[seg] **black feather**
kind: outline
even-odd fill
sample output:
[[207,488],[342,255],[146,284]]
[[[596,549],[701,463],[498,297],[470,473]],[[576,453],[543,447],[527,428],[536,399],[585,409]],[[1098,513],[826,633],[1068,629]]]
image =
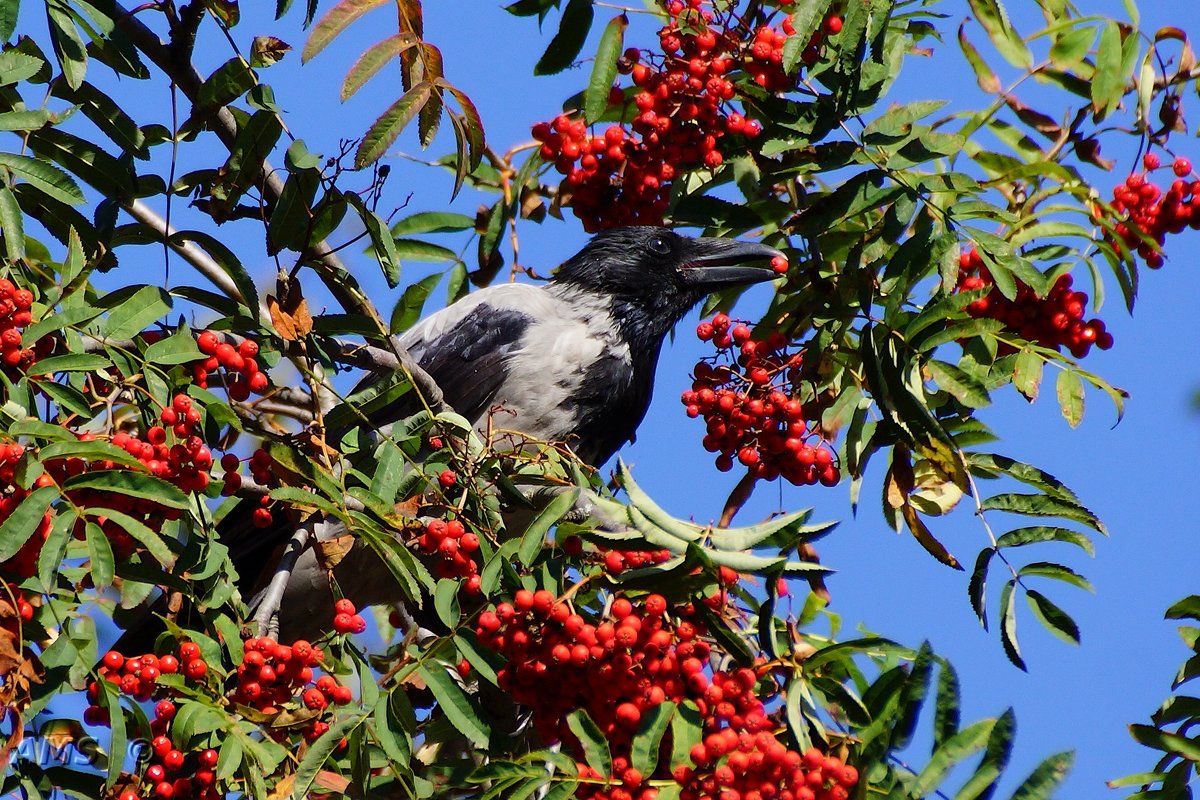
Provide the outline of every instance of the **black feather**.
[[516,347],[533,320],[528,315],[513,309],[498,309],[482,302],[446,333],[412,352],[420,365],[435,381],[442,390],[446,402],[467,419],[474,420],[487,411],[507,375],[506,358]]

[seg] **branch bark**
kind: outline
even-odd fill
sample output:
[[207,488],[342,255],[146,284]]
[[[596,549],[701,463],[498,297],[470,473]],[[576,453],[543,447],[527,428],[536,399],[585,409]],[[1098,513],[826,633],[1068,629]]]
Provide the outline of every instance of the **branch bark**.
[[[193,104],[194,108],[203,79],[188,59],[190,48],[174,48],[119,3],[113,3],[116,26],[129,38],[133,45],[162,70]],[[322,241],[312,245],[306,256],[329,291],[348,312],[362,314],[372,319],[383,333],[388,329],[376,309],[329,243]],[[237,122],[227,107],[222,106],[210,113],[208,121],[212,130],[227,148],[231,148],[237,137]],[[267,160],[262,163],[262,189],[267,200],[272,204],[279,199],[285,182]]]
[[[159,234],[171,249],[179,255],[226,295],[245,303],[246,299],[225,271],[203,250],[190,242],[179,243],[171,240],[176,231],[165,219],[138,198],[124,207],[127,212],[141,223]],[[264,304],[260,303],[259,312],[262,319],[270,319],[269,312]]]

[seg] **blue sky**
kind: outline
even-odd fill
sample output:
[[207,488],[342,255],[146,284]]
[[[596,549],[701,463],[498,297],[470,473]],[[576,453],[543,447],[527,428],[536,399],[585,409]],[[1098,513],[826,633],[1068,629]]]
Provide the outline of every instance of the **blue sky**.
[[[1050,586],[1048,594],[1075,615],[1083,630],[1083,645],[1070,648],[1041,629],[1022,605],[1020,635],[1030,673],[1010,666],[994,633],[982,632],[966,600],[966,576],[936,564],[907,536],[889,531],[878,510],[880,462],[868,479],[857,519],[851,519],[846,489],[762,487],[741,518],[747,521],[774,511],[815,505],[818,518],[844,520],[839,530],[820,545],[823,560],[839,571],[830,581],[835,609],[851,629],[856,624],[914,646],[926,638],[959,669],[965,698],[964,719],[996,715],[1012,704],[1019,720],[1016,751],[1006,784],[1010,789],[1046,755],[1072,747],[1078,751],[1077,766],[1061,797],[1090,798],[1104,794],[1103,780],[1151,768],[1155,755],[1130,740],[1125,725],[1144,720],[1167,695],[1172,675],[1187,653],[1162,611],[1177,598],[1199,590],[1200,556],[1195,529],[1195,499],[1200,496],[1197,450],[1200,431],[1189,401],[1197,385],[1195,303],[1200,235],[1190,232],[1168,240],[1166,267],[1144,275],[1135,316],[1130,320],[1110,284],[1110,300],[1100,312],[1117,340],[1114,350],[1090,354],[1085,365],[1131,393],[1125,420],[1115,427],[1112,407],[1099,392],[1090,392],[1084,424],[1072,431],[1058,414],[1050,386],[1032,407],[1009,389],[981,417],[1002,436],[994,450],[1047,469],[1073,487],[1110,528],[1112,539],[1100,541],[1094,561],[1051,547],[1044,556],[1061,559],[1093,579],[1096,595]],[[500,150],[527,139],[530,123],[551,117],[586,80],[586,68],[551,78],[532,78],[532,68],[558,20],[551,16],[545,37],[536,38],[534,20],[511,18],[496,2],[425,2],[427,38],[444,50],[447,77],[477,101],[492,145]],[[341,76],[360,50],[394,30],[386,6],[352,28],[343,41],[302,68],[297,55],[304,39],[294,12],[280,29],[249,6],[275,5],[243,3],[244,21],[233,33],[245,52],[253,35],[271,32],[297,47],[282,63],[266,72],[292,132],[315,152],[334,153],[339,139],[360,136],[372,118],[399,94],[398,78],[387,72],[346,105],[336,99]],[[690,333],[692,317],[663,356],[654,403],[636,444],[623,451],[640,483],[677,516],[713,519],[736,478],[717,473],[700,445],[702,425],[685,417],[677,398],[701,349]],[[898,100],[950,98],[955,104],[983,103],[953,43],[953,31],[967,10],[964,2],[946,2],[947,52],[927,60],[913,59],[894,92]],[[545,272],[578,248],[586,237],[571,218],[521,226],[522,260]],[[407,211],[447,209],[450,185],[447,173],[415,167],[391,156],[390,202],[398,205],[411,193]],[[966,563],[986,542],[982,529],[965,508],[932,526],[941,540]],[[1200,34],[1200,9],[1191,4],[1144,1],[1143,28],[1174,25]],[[228,244],[258,254],[261,240],[251,225],[233,223],[222,230]],[[227,44],[210,30],[198,54],[210,70],[230,56]],[[360,275],[386,315],[394,298],[363,259]],[[1097,181],[1105,191],[1133,164],[1133,150],[1106,150],[1121,166]],[[168,100],[162,84],[137,86],[147,110]],[[1122,3],[1080,0],[1081,11],[1122,15]],[[1033,0],[1010,0],[1020,28],[1029,32]],[[266,258],[249,266],[265,288],[275,272]],[[466,191],[450,208],[470,215],[480,199]],[[1196,139],[1180,136],[1173,144],[1200,163]],[[414,132],[406,132],[392,154],[417,151]],[[406,265],[405,284],[428,273],[428,265]],[[452,144],[444,134],[425,155],[436,158]],[[1191,93],[1184,102],[1192,122],[1200,122]],[[757,286],[748,302],[762,304],[769,289]],[[597,26],[615,12],[600,8]]]

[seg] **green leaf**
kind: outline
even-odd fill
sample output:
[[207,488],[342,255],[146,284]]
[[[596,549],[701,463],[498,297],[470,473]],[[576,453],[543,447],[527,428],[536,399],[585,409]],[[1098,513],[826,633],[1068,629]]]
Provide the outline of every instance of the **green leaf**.
[[601,118],[608,107],[609,93],[617,74],[617,60],[622,55],[624,31],[628,25],[628,18],[622,13],[613,18],[605,27],[600,40],[585,95],[584,105],[585,119],[590,125]]
[[58,373],[77,371],[92,372],[109,368],[113,365],[109,359],[95,353],[69,353],[51,357],[37,362],[28,369],[27,374],[34,375],[52,375]]
[[1014,711],[1010,707],[996,720],[983,757],[975,772],[963,785],[954,800],[989,800],[994,793],[996,784],[1011,757],[1016,722]]
[[693,766],[690,756],[691,748],[702,741],[704,735],[701,716],[697,706],[689,699],[678,705],[670,721],[671,737],[672,744],[670,762],[667,766],[669,771],[681,765]]
[[1045,526],[1030,526],[1012,530],[1004,534],[997,539],[997,548],[1016,547],[1045,542],[1061,542],[1074,545],[1082,549],[1090,555],[1094,556],[1095,550],[1091,541],[1087,536],[1076,531],[1059,527]]
[[986,386],[978,379],[955,366],[943,361],[932,359],[925,365],[940,388],[952,395],[961,403],[971,408],[981,408],[991,404]]
[[1027,346],[1018,353],[1014,364],[1013,377],[1013,384],[1016,389],[1031,402],[1037,399],[1039,391],[1043,368],[1045,362],[1043,358]]
[[675,714],[676,704],[670,701],[665,701],[644,711],[638,730],[635,734],[631,743],[631,752],[630,765],[646,776],[652,775],[656,770],[659,759],[662,739]]
[[268,222],[267,231],[267,253],[272,256],[287,248],[301,253],[308,248],[313,238],[312,228],[314,221],[313,208],[317,191],[320,186],[320,174],[314,169],[295,169],[289,174]]
[[938,679],[933,728],[933,751],[935,752],[946,742],[960,731],[961,706],[960,683],[955,668],[947,661],[942,661]]
[[131,338],[170,312],[172,306],[171,297],[163,288],[156,286],[144,286],[112,309],[101,325],[101,331],[104,336],[113,340],[122,340]]
[[407,287],[393,310],[390,322],[390,332],[394,334],[402,333],[413,325],[420,319],[425,304],[433,290],[442,278],[442,273],[434,273]]
[[145,349],[144,358],[148,363],[160,366],[170,366],[189,363],[205,358],[204,354],[200,352],[194,337],[189,331],[180,331],[152,343]]
[[44,446],[38,453],[39,460],[44,463],[55,460],[71,458],[79,458],[90,461],[105,460],[124,465],[140,471],[146,470],[144,464],[123,449],[103,440],[82,441],[71,439]]
[[1086,578],[1065,566],[1050,562],[1032,562],[1020,568],[1018,574],[1022,577],[1042,577],[1060,581],[1072,585],[1090,592],[1094,592],[1094,587]]
[[456,681],[451,678],[443,665],[422,663],[418,668],[418,673],[432,692],[447,720],[460,732],[479,748],[486,748],[491,734],[489,726],[478,713],[470,699]]
[[55,115],[43,110],[35,110],[33,111],[16,111],[0,113],[0,131],[34,131],[55,120]]
[[387,37],[365,50],[348,71],[343,82],[340,97],[343,102],[350,98],[391,60],[409,48],[419,43],[420,39],[410,32],[400,32]]
[[1078,645],[1080,641],[1080,634],[1079,627],[1067,613],[1039,592],[1030,588],[1026,594],[1026,598],[1037,617],[1051,632],[1069,643]]
[[578,56],[585,42],[594,18],[594,11],[591,0],[569,0],[561,18],[558,31],[533,69],[535,75],[549,75],[556,74],[572,64]]
[[1134,724],[1129,726],[1131,734],[1136,741],[1148,747],[1169,753],[1178,755],[1192,762],[1200,763],[1200,742],[1180,735],[1160,730],[1148,725]]
[[85,526],[85,538],[88,552],[90,573],[96,588],[103,589],[111,586],[115,571],[115,558],[109,540],[97,523],[87,522]]
[[230,149],[230,155],[212,183],[211,191],[213,202],[209,211],[219,223],[232,214],[238,201],[261,176],[265,160],[274,148],[283,133],[282,121],[277,113],[260,109],[239,125],[237,135]]
[[[0,53],[0,86],[15,84],[34,77],[46,64],[44,60],[36,56],[13,49]],[[12,35],[11,27],[15,25],[16,10],[20,0],[3,0],[0,4],[0,31],[7,31],[0,35],[0,40],[7,41]]]
[[466,629],[461,629],[458,633],[454,634],[454,642],[459,652],[470,664],[472,668],[483,678],[494,685],[498,684],[497,670],[501,668],[505,663],[502,657],[489,648],[480,643],[473,631]]
[[985,747],[996,721],[989,719],[979,721],[956,733],[935,750],[928,763],[908,788],[908,796],[912,798],[924,798],[934,793],[955,766]]
[[64,85],[54,86],[54,93],[79,106],[87,118],[124,151],[142,159],[149,158],[145,145],[145,135],[134,119],[114,100],[108,95],[89,83],[85,82],[75,90],[70,90]]
[[407,260],[434,262],[449,262],[458,261],[458,255],[451,249],[428,242],[409,238],[395,238],[393,244],[400,258]]
[[1102,119],[1118,105],[1125,91],[1127,77],[1123,69],[1123,44],[1119,24],[1114,20],[1109,20],[1104,25],[1101,31],[1095,59],[1095,73],[1090,85],[1093,114],[1096,120]]
[[984,28],[996,49],[1013,66],[1024,69],[1030,68],[1034,63],[1032,54],[1018,33],[1013,29],[1007,13],[1000,0],[969,0],[969,4],[976,18]]
[[63,486],[65,492],[86,488],[102,492],[111,492],[153,501],[168,508],[186,509],[190,506],[187,496],[177,487],[161,479],[144,473],[125,470],[99,470],[80,474],[67,479]]
[[1006,655],[1015,666],[1024,671],[1028,671],[1020,652],[1017,636],[1017,625],[1015,605],[1012,601],[1012,596],[1016,582],[1015,578],[1007,582],[1001,591],[1000,604],[1001,628],[1000,632],[1002,645]]
[[54,382],[44,381],[39,385],[38,389],[49,396],[52,401],[62,409],[79,415],[84,419],[92,419],[93,413],[88,401],[81,392],[72,386]]
[[1055,791],[1066,778],[1074,762],[1074,751],[1064,751],[1049,757],[1039,764],[1025,781],[1013,793],[1012,800],[1047,800],[1053,796]]
[[1192,595],[1174,603],[1165,613],[1165,619],[1191,619],[1200,620],[1200,595]]
[[58,487],[48,486],[36,489],[22,500],[0,526],[0,563],[14,556],[36,531],[51,504],[59,495]]
[[521,537],[517,552],[518,560],[527,566],[532,565],[537,556],[541,552],[546,534],[553,525],[575,506],[581,491],[577,486],[569,491],[560,492],[550,500],[529,525]]
[[583,749],[586,763],[601,775],[612,775],[612,760],[610,748],[607,740],[597,725],[584,709],[576,709],[566,716],[566,720],[569,728],[579,741]]
[[457,580],[442,578],[437,583],[434,594],[434,606],[440,620],[445,624],[448,629],[454,629],[458,624],[461,613],[457,597],[460,586]]
[[71,205],[83,203],[86,199],[74,179],[56,166],[38,158],[11,153],[0,153],[0,168],[5,168],[34,187],[55,200]]
[[1086,524],[1104,533],[1104,526],[1094,514],[1077,504],[1040,494],[1027,494],[1009,493],[986,498],[982,503],[983,510],[1003,511],[1030,516],[1061,517]]
[[426,233],[447,233],[474,229],[475,219],[467,215],[450,212],[418,212],[400,220],[391,227],[392,237],[399,238]]
[[1000,93],[1001,84],[996,74],[983,58],[976,47],[969,41],[966,35],[967,22],[963,22],[960,26],[958,32],[958,39],[960,48],[976,76],[977,83],[984,92],[990,94]]
[[370,718],[366,713],[356,713],[338,719],[331,724],[328,730],[309,746],[297,768],[291,796],[293,800],[303,800],[309,796],[309,792],[325,764],[344,739]]
[[343,0],[331,8],[318,22],[313,28],[301,54],[301,62],[305,63],[321,52],[327,45],[350,25],[368,11],[385,4],[388,0]]
[[871,143],[872,140],[899,138],[907,137],[912,133],[913,123],[936,112],[946,105],[947,101],[936,100],[934,101],[919,101],[887,109],[884,114],[867,125],[862,132],[861,136],[864,142]]
[[997,552],[995,548],[988,547],[980,551],[977,557],[976,562],[969,581],[968,590],[971,605],[984,629],[988,630],[988,625],[986,609],[986,582],[988,567],[993,556]]
[[175,556],[162,538],[162,534],[124,512],[113,509],[101,509],[101,507],[88,507],[87,514],[97,517],[107,517],[109,521],[120,525],[121,529],[138,541],[155,560],[169,570],[175,563]]
[[395,141],[404,128],[417,114],[431,96],[433,85],[427,81],[421,81],[415,85],[385,111],[368,129],[361,141],[355,155],[355,169],[362,169],[372,164],[381,158]]
[[229,104],[244,94],[256,85],[256,78],[254,73],[241,57],[233,57],[220,66],[203,81],[197,92],[195,104],[199,109],[215,109]]
[[0,230],[4,238],[5,254],[8,260],[14,261],[25,258],[25,238],[22,212],[15,196],[10,188],[4,183],[0,183]]
[[1083,507],[1079,497],[1058,478],[1038,468],[999,454],[973,453],[969,456],[971,468],[977,471],[982,468],[986,471],[994,471],[1003,473],[1017,480],[1039,489],[1048,495],[1078,506]]
[[400,279],[401,261],[395,240],[389,230],[386,222],[374,211],[366,207],[361,198],[353,193],[347,193],[346,198],[349,205],[358,213],[371,240],[372,251],[379,262],[389,286],[393,288],[398,285]]
[[71,88],[76,89],[82,84],[86,73],[88,58],[86,45],[69,13],[51,4],[47,4],[47,15],[52,46],[61,66],[64,79]]
[[1078,375],[1073,370],[1064,370],[1059,373],[1056,383],[1056,392],[1061,411],[1070,426],[1074,427],[1078,426],[1082,419],[1084,411],[1084,387]]

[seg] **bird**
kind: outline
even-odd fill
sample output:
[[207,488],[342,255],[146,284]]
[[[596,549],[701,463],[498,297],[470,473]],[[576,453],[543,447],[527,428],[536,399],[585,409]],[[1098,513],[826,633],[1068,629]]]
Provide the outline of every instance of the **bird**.
[[[419,321],[395,340],[439,386],[446,402],[496,448],[517,447],[525,440],[559,443],[571,449],[581,461],[598,469],[634,436],[650,405],[657,362],[667,335],[687,313],[712,292],[777,278],[768,263],[784,254],[761,243],[713,237],[689,237],[663,227],[635,226],[603,230],[557,268],[545,284],[509,283],[482,288]],[[311,547],[298,555],[277,610],[280,641],[314,637],[330,624],[334,600],[326,572]],[[341,591],[358,607],[399,601],[403,598],[394,577],[367,543],[356,542],[332,571]],[[250,605],[262,602],[264,581],[273,568],[265,553],[278,547],[296,526],[264,531],[241,525],[241,534],[224,533],[244,591],[260,588]],[[315,519],[307,523],[318,540],[345,534],[339,522]],[[370,424],[384,427],[415,410],[398,405],[377,411]],[[240,515],[231,511],[222,525],[232,529]],[[250,545],[239,558],[237,543],[239,537]],[[494,426],[489,419],[503,412],[503,422]]]
[[700,300],[714,291],[778,277],[764,264],[783,254],[762,244],[717,238],[691,238],[661,227],[620,227],[596,234],[580,252],[561,265],[546,284],[511,283],[487,287],[425,318],[397,341],[438,384],[447,403],[484,433],[489,409],[502,408],[509,417],[504,426],[536,440],[566,443],[583,462],[598,468],[626,442],[631,441],[649,406],[657,362],[666,335]]

